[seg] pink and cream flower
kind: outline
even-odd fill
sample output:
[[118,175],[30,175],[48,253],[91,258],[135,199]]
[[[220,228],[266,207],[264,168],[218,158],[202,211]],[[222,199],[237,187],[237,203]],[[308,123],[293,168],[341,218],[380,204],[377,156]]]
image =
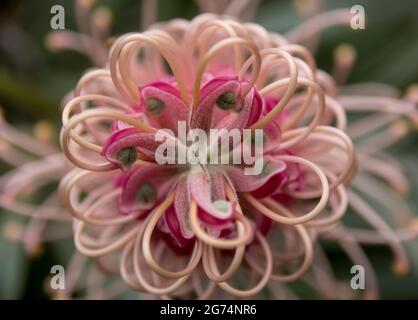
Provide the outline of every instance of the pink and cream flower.
[[[127,289],[117,280],[107,287],[110,277],[121,270],[122,278],[134,289],[166,297],[224,297],[225,292],[238,296],[253,296],[265,286],[261,296],[285,299],[299,296],[286,283],[298,279],[315,290],[317,298],[352,298],[356,296],[347,283],[337,279],[322,244],[330,241],[339,245],[353,263],[364,265],[367,274],[364,298],[378,298],[378,284],[372,264],[363,249],[363,245],[386,245],[393,253],[393,270],[400,276],[409,270],[409,262],[402,242],[414,239],[418,233],[413,214],[402,197],[408,190],[408,179],[399,163],[382,150],[402,139],[416,119],[417,89],[413,87],[404,98],[394,88],[379,84],[358,84],[341,88],[355,60],[355,50],[346,44],[338,48],[332,77],[317,68],[311,55],[302,47],[287,42],[302,43],[313,51],[321,30],[334,24],[348,24],[351,17],[348,10],[337,10],[313,16],[321,11],[321,1],[301,2],[297,8],[301,16],[308,19],[283,37],[254,24],[242,24],[208,15],[197,18],[192,22],[177,20],[153,27],[154,31],[138,38],[148,44],[126,41],[113,63],[113,73],[107,62],[111,12],[103,7],[91,7],[91,1],[76,1],[76,16],[80,33],[69,31],[54,32],[47,39],[48,47],[55,50],[72,49],[86,54],[96,66],[108,65],[85,75],[74,92],[76,99],[73,112],[81,114],[103,106],[122,109],[115,115],[97,113],[78,120],[70,134],[72,141],[67,152],[74,152],[73,162],[79,160],[83,170],[73,171],[62,183],[61,195],[76,217],[74,227],[77,246],[82,253],[93,256],[94,265],[76,251],[66,269],[68,281],[64,296],[69,297],[85,291],[85,298],[110,298]],[[38,254],[41,243],[71,236],[74,232],[61,223],[72,220],[58,203],[55,190],[40,204],[30,204],[24,199],[38,195],[44,185],[54,183],[72,168],[54,147],[22,133],[0,119],[0,158],[16,168],[0,178],[0,207],[31,217],[26,226],[8,222],[2,228],[7,239],[22,241],[30,255]],[[246,129],[267,114],[286,96],[287,88],[293,86],[292,63],[279,55],[284,50],[296,64],[298,88],[276,114],[261,125],[266,133],[265,159],[267,175],[261,177],[243,176],[240,166],[203,167],[201,173],[187,166],[157,166],[153,161],[155,143],[144,134],[145,129],[175,128],[178,120],[192,121],[190,117],[209,91],[214,103],[207,105],[208,114],[199,115],[204,119],[197,127],[222,128],[227,124]],[[349,158],[338,135],[345,130],[355,143],[358,162],[357,173],[350,186],[334,181],[344,173],[339,164]],[[293,144],[285,143],[298,135],[321,107],[320,92],[311,101],[308,94],[315,85],[302,83],[304,78],[318,84],[325,93],[324,116],[305,137]],[[285,160],[279,156],[299,157],[316,165],[325,174],[329,192],[316,212],[304,217],[303,212],[311,211],[323,192],[310,166]],[[202,1],[205,10],[237,16],[255,11],[242,8],[243,1]],[[208,212],[192,198],[188,181],[191,174],[201,175],[210,200]],[[245,95],[245,83],[250,82],[256,54],[245,50],[245,42],[254,42],[260,57],[261,67],[252,92]],[[193,106],[193,83],[203,58],[210,50],[216,51],[203,72],[198,92],[200,102]],[[349,207],[349,216],[358,215],[372,228],[354,228],[339,220]],[[154,16],[147,1],[143,1],[143,25],[149,25]],[[196,233],[190,223],[190,206],[192,199],[196,204],[198,228]],[[344,112],[370,115],[358,121],[350,121],[347,130]],[[249,235],[249,241],[224,249],[225,242]],[[230,219],[220,219],[217,215],[230,205],[235,209]],[[222,82],[230,90],[221,99],[214,91]],[[175,47],[165,34],[158,39],[154,29],[164,30],[178,43]],[[121,114],[145,123],[146,127],[137,128]],[[250,286],[252,290],[237,290],[224,281]],[[212,50],[216,44],[231,38],[231,48],[223,44],[220,49]],[[174,198],[165,211],[159,208],[168,196]],[[186,95],[182,98],[177,78],[183,79]],[[112,78],[111,73],[119,79],[122,90],[118,90]],[[271,90],[264,88],[280,80],[282,84]],[[107,160],[105,168],[98,168],[95,161]],[[180,66],[175,73],[167,58]],[[175,267],[183,264],[187,267],[180,272]],[[124,79],[120,70],[130,70]],[[234,42],[236,37],[244,39],[242,43]],[[213,89],[204,86],[212,81]],[[369,204],[371,198],[378,208]]]
[[[116,40],[111,48],[108,68],[89,71],[80,79],[73,98],[64,108],[61,144],[66,157],[78,168],[67,175],[61,184],[61,199],[75,219],[74,228],[76,245],[79,251],[90,256],[119,255],[121,276],[134,288],[162,296],[167,295],[177,296],[194,286],[187,279],[199,282],[196,292],[202,297],[211,294],[217,286],[233,296],[250,297],[261,291],[269,281],[288,282],[300,278],[311,265],[316,234],[338,222],[346,210],[347,198],[345,185],[355,172],[355,158],[352,142],[344,132],[346,121],[344,111],[338,100],[324,93],[312,55],[300,45],[289,44],[281,35],[267,33],[262,27],[206,14],[189,21],[176,20],[140,33],[127,34]],[[171,129],[175,134],[167,136],[177,148],[191,148],[176,135],[178,121],[185,121],[188,130],[197,128],[207,132],[211,129],[264,129],[263,171],[258,175],[245,175],[244,165],[208,165],[198,164],[160,165],[155,160],[155,153],[160,143],[155,137],[159,129]],[[234,279],[246,272],[252,276],[244,283],[250,289],[238,289]],[[291,257],[296,245],[303,254]],[[272,245],[279,245],[273,256]],[[269,238],[283,238],[273,243]],[[200,275],[205,274],[209,283]]]

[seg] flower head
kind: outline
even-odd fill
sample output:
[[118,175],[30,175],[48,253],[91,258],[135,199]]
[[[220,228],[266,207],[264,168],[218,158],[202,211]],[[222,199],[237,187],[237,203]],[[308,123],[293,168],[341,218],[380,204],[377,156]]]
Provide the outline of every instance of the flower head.
[[[75,227],[76,246],[83,253],[91,256],[120,255],[120,272],[125,281],[135,288],[158,295],[177,295],[179,288],[188,289],[187,279],[203,273],[209,279],[207,295],[218,286],[231,295],[249,298],[258,293],[272,280],[287,282],[301,277],[311,265],[313,257],[314,230],[320,230],[339,222],[347,206],[345,185],[355,172],[355,158],[352,142],[345,132],[345,113],[338,101],[325,94],[317,77],[317,71],[310,53],[301,46],[289,44],[278,35],[271,35],[259,26],[206,14],[189,21],[175,21],[159,25],[145,32],[125,35],[116,40],[111,48],[108,68],[86,73],[78,83],[74,98],[64,108],[61,144],[67,158],[79,168],[70,173],[61,183],[61,198],[76,220]],[[213,128],[225,131],[205,145],[209,150],[218,149],[225,139],[230,150],[218,153],[191,161],[162,164],[158,161],[162,141],[177,155],[183,152],[189,156],[196,153],[196,145],[184,137],[195,132],[209,133]],[[261,161],[261,171],[248,175],[249,163],[217,160],[223,157],[230,161],[237,146]],[[250,289],[239,289],[229,282],[244,271],[259,276],[255,283],[245,283]],[[251,139],[230,141],[228,134],[232,130],[249,131]],[[278,258],[275,253],[290,254],[296,244],[302,246],[302,255],[289,260]],[[273,249],[269,238],[284,237],[283,245]],[[255,247],[261,247],[265,262],[257,258]],[[259,142],[263,147],[259,153],[252,147]],[[262,129],[263,134],[257,141],[256,129]],[[160,281],[150,274],[150,270],[159,275]],[[171,152],[167,148],[163,155],[169,158]],[[173,269],[173,265],[182,265],[184,269]],[[94,85],[98,81],[108,86]]]
[[[416,119],[417,90],[413,86],[404,98],[393,88],[378,84],[362,84],[340,87],[348,76],[357,54],[350,45],[342,45],[336,51],[332,76],[317,68],[311,53],[297,42],[314,51],[321,30],[334,24],[350,24],[349,10],[337,10],[314,16],[284,36],[268,32],[258,25],[213,15],[201,15],[191,21],[175,20],[155,25],[141,34],[129,34],[106,42],[112,15],[103,7],[93,8],[90,1],[76,1],[77,21],[81,32],[55,32],[47,38],[50,49],[72,49],[85,53],[99,69],[91,70],[82,77],[74,91],[65,98],[61,141],[66,157],[79,168],[68,173],[73,167],[51,148],[1,122],[1,158],[19,168],[0,178],[2,183],[0,206],[32,217],[25,230],[14,224],[5,224],[4,233],[8,238],[22,241],[32,255],[41,242],[74,235],[76,246],[81,253],[93,257],[94,264],[87,264],[86,259],[76,252],[68,265],[67,298],[85,287],[86,298],[111,297],[127,289],[116,279],[109,288],[104,285],[110,276],[120,272],[124,282],[136,290],[162,297],[194,298],[223,297],[227,294],[240,297],[270,296],[281,299],[298,296],[287,284],[299,279],[314,289],[320,298],[354,298],[353,291],[333,274],[331,264],[322,243],[331,241],[339,245],[352,261],[365,267],[367,274],[363,298],[377,298],[378,285],[372,265],[363,249],[363,245],[386,245],[393,253],[393,269],[399,276],[408,272],[409,264],[402,242],[416,238],[418,231],[414,216],[401,197],[408,191],[408,181],[399,163],[383,150],[403,138]],[[194,132],[209,132],[214,129],[224,129],[223,134],[205,145],[207,150],[218,150],[222,154],[194,158],[195,162],[159,163],[159,156],[168,160],[183,152],[194,157],[199,149],[186,136]],[[60,186],[60,199],[74,218],[72,228],[58,229],[55,221],[71,221],[58,203],[55,190],[40,206],[22,202],[22,194],[36,194],[44,184],[60,180],[67,173]],[[210,11],[244,16],[246,5],[254,13],[257,1],[202,1],[200,5]],[[234,152],[222,153],[222,144],[228,147],[245,149],[263,164],[259,173],[247,175],[248,163],[231,163]],[[304,18],[321,12],[321,1],[299,1],[296,8]],[[235,129],[239,131],[263,129],[261,139],[252,133],[247,145],[241,139],[229,141],[228,133]],[[364,229],[351,227],[341,220],[350,207],[349,216],[358,215],[372,228]],[[345,112],[368,114],[363,120],[346,122]],[[29,150],[43,159],[32,162],[19,149]],[[144,9],[145,25],[155,16]],[[369,199],[378,204],[379,212],[369,205]],[[257,141],[262,144],[261,153],[256,152]],[[161,153],[162,143],[171,148]],[[152,1],[143,1],[146,9]],[[347,133],[355,143],[355,152]]]

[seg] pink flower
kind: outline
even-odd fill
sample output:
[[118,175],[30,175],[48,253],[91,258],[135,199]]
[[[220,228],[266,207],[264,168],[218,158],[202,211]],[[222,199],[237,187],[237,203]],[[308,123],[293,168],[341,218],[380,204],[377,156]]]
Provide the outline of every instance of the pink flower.
[[[245,37],[247,26],[227,19],[219,20],[212,16],[204,15],[192,20],[176,43],[170,34],[172,24],[140,34],[131,34],[120,37],[113,45],[110,55],[109,69],[86,74],[77,85],[80,95],[68,102],[63,113],[62,147],[69,160],[80,168],[70,173],[60,187],[64,202],[78,222],[75,226],[77,248],[86,255],[101,256],[122,251],[121,274],[128,284],[154,294],[168,294],[182,286],[188,278],[200,270],[228,293],[242,297],[251,296],[262,290],[270,279],[292,280],[301,277],[312,262],[312,240],[305,226],[311,223],[325,227],[336,223],[341,216],[338,210],[331,211],[328,217],[322,213],[331,199],[336,203],[354,172],[354,153],[351,141],[341,129],[326,125],[325,117],[329,111],[324,94],[309,65],[303,59],[296,59],[294,50],[272,40],[260,43],[259,34]],[[164,130],[164,141],[178,153],[190,151],[193,146],[183,137],[178,123],[184,123],[186,134],[196,129],[209,134],[211,129],[238,130],[243,133],[245,129],[263,129],[263,151],[259,155],[254,148],[255,141],[241,146],[262,161],[261,173],[246,175],[249,164],[210,162],[161,164],[157,161],[160,143],[156,136]],[[275,275],[271,250],[266,238],[271,235],[284,232],[288,229],[303,240],[305,255],[301,265],[288,275]],[[239,290],[224,282],[239,271],[244,257],[255,264],[253,248],[259,246],[266,257],[264,264],[252,267],[262,272],[256,285],[250,290]],[[89,194],[110,176],[120,176],[110,193],[90,199],[88,204],[74,202],[78,189],[84,188]],[[183,270],[171,271],[162,266],[162,252],[173,254],[186,265]],[[87,84],[99,78],[111,79],[114,86],[107,93],[90,91]],[[215,251],[233,253],[234,259],[225,275],[220,273]],[[162,277],[176,280],[160,287],[143,272],[145,265]],[[91,247],[97,236],[117,227],[105,243]],[[169,75],[158,64],[163,57],[172,71]],[[143,59],[135,60],[134,50],[144,50]],[[86,224],[95,230],[96,236],[85,235]],[[326,160],[331,154],[339,159],[332,164]],[[87,101],[96,105],[91,109],[83,108]],[[301,47],[296,47],[305,56],[310,54]],[[295,92],[297,87],[305,87],[300,93]],[[235,140],[230,146],[236,149],[238,144]],[[103,119],[110,119],[105,127]],[[217,148],[222,136],[214,144]],[[344,115],[340,106],[338,115]]]
[[[330,270],[326,255],[322,254],[322,239],[336,242],[353,262],[364,266],[368,275],[364,298],[376,298],[378,290],[373,270],[360,244],[385,244],[393,253],[393,268],[398,275],[408,271],[408,261],[401,243],[417,236],[418,230],[413,223],[413,216],[398,195],[408,190],[407,180],[396,161],[381,151],[408,133],[408,123],[398,120],[403,116],[416,122],[416,88],[405,97],[395,97],[386,86],[359,85],[346,96],[330,76],[316,68],[313,58],[305,48],[287,41],[302,42],[313,49],[320,29],[332,23],[349,23],[350,14],[344,10],[326,13],[307,21],[288,34],[287,38],[271,33],[254,24],[244,24],[211,15],[202,15],[190,22],[176,20],[156,26],[142,34],[126,35],[114,42],[109,64],[107,46],[99,36],[108,33],[110,17],[108,10],[89,8],[88,2],[78,1],[78,17],[92,16],[92,21],[79,21],[80,26],[91,25],[91,30],[82,30],[82,35],[66,31],[50,35],[48,44],[55,49],[71,48],[86,53],[96,65],[106,67],[86,73],[67,100],[68,104],[63,114],[63,136],[61,140],[66,156],[79,168],[68,174],[61,182],[60,197],[74,219],[73,227],[76,246],[85,255],[94,256],[99,268],[107,271],[119,268],[123,279],[132,288],[159,296],[186,297],[223,297],[221,290],[237,297],[251,297],[267,286],[271,295],[279,299],[293,297],[293,293],[281,284],[299,279],[308,281],[321,297],[352,297],[352,291],[346,292]],[[260,175],[244,175],[245,165],[161,165],[156,162],[156,129],[170,129],[174,134],[165,136],[174,145],[178,145],[177,121],[186,121],[188,130],[195,128],[203,129],[264,128],[263,170]],[[54,155],[22,166],[2,178],[0,206],[32,217],[25,233],[13,232],[28,248],[68,233],[58,233],[53,222],[70,220],[58,203],[55,190],[47,201],[38,206],[22,203],[20,193],[36,193],[45,182],[59,180],[70,168],[62,156]],[[55,152],[1,123],[0,137],[42,157]],[[334,78],[341,84],[349,72],[354,56],[350,46],[338,49]],[[371,226],[370,230],[350,228],[342,224],[341,218],[349,206]],[[28,161],[25,156],[2,144],[0,157],[15,165]],[[345,112],[374,112],[369,121],[346,124]],[[364,194],[379,203],[395,223],[387,222],[367,204]],[[349,183],[355,172],[353,149],[345,131],[355,140],[359,171],[350,187]],[[244,275],[248,280],[248,291],[234,288],[235,275]],[[77,270],[83,267],[84,258],[76,252],[70,263]],[[77,274],[69,272],[69,296],[74,289]],[[309,10],[301,10],[303,16],[313,15],[319,8],[311,5]],[[100,291],[112,295],[120,284]],[[218,12],[225,12],[220,1],[212,9]],[[225,9],[230,14],[237,14],[232,5]],[[91,277],[100,275],[95,267],[89,273]],[[376,136],[373,128],[383,129]],[[165,59],[171,71],[160,61]],[[310,268],[309,278],[303,275]],[[108,275],[101,275],[104,283]]]

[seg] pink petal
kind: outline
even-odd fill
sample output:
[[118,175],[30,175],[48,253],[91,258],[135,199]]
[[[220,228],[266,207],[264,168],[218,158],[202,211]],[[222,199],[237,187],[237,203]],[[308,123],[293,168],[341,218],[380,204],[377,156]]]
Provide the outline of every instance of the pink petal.
[[[263,115],[265,115],[271,111],[279,102],[280,98],[272,96],[269,96],[265,97],[265,107],[263,111]],[[273,122],[277,123],[278,126],[280,126],[288,120],[289,116],[289,112],[285,109],[286,110],[283,110],[277,115],[273,121]]]
[[272,96],[269,96],[265,97],[265,109],[264,113],[266,114],[270,112],[278,103],[280,100],[280,98]]
[[176,170],[168,166],[161,166],[154,164],[145,164],[131,170],[124,183],[120,200],[120,210],[124,213],[128,213],[151,209],[159,202],[165,198],[178,177],[175,176]]
[[172,204],[166,211],[163,217],[165,223],[170,233],[170,234],[176,242],[176,244],[180,247],[184,247],[191,241],[189,240],[193,237],[185,238],[183,235],[181,229],[181,224],[176,213],[175,208]]
[[[250,127],[254,123],[259,120],[263,113],[264,107],[264,100],[259,94],[255,88],[253,87],[249,92],[245,98],[241,108],[236,110],[228,116],[223,118],[216,126],[218,128],[225,128],[229,130],[235,128],[241,129]],[[242,84],[243,87],[247,84]]]
[[224,230],[233,227],[233,223],[230,220],[220,219],[217,218],[207,212],[200,207],[198,207],[198,217],[201,222],[208,226],[219,230],[220,229]]
[[263,214],[258,212],[255,212],[256,226],[257,230],[258,230],[264,235],[266,235],[270,230],[272,226],[272,220]]
[[186,121],[188,117],[188,113],[189,109],[181,99],[178,89],[169,83],[160,81],[149,84],[140,88],[141,100],[141,110],[147,115],[147,119],[153,127],[170,129],[177,133],[178,121]]
[[[208,227],[212,227],[217,229],[221,229],[225,230],[227,228],[231,228],[233,225],[229,220],[219,219],[208,213],[204,210],[198,206],[198,216],[201,222],[205,223]],[[212,200],[225,200],[224,178],[223,173],[219,172],[215,172],[210,174],[211,186],[211,196]]]
[[251,192],[252,195],[257,198],[264,198],[269,196],[275,192],[278,189],[286,182],[287,182],[287,175],[282,172],[281,172],[270,177],[267,182],[257,189]]
[[265,139],[263,147],[265,153],[267,153],[273,150],[278,148],[280,144],[281,132],[281,131],[280,127],[276,121],[271,121],[263,128],[264,138]]
[[271,196],[272,199],[282,204],[287,206],[292,204],[294,202],[294,198],[287,194],[283,193],[276,193]]
[[200,94],[200,102],[193,113],[192,113],[190,125],[191,128],[199,128],[207,131],[211,128],[213,128],[214,116],[214,108],[223,113],[227,113],[218,107],[215,107],[219,98],[226,93],[230,93],[234,96],[236,100],[235,104],[231,108],[231,110],[236,109],[239,104],[241,103],[239,99],[241,86],[236,76],[232,77],[228,76],[223,76],[214,78],[206,83],[201,89]]
[[[281,193],[283,188],[285,188],[293,190],[298,191],[302,189],[304,183],[303,178],[303,171],[301,165],[300,165],[296,163],[286,163],[287,167],[285,172],[284,173],[286,176],[286,181],[283,183],[282,188],[278,189],[276,193]],[[295,153],[288,150],[285,151],[281,151],[277,153],[278,155],[282,154],[291,155],[295,155]],[[269,155],[274,158],[274,152]]]
[[237,192],[249,192],[254,191],[258,189],[264,185],[273,177],[285,171],[286,169],[286,165],[283,161],[274,159],[273,157],[265,156],[264,160],[265,160],[264,168],[261,174],[257,175],[245,175],[244,167],[234,166],[228,166],[226,170],[228,176],[232,182]]
[[[155,133],[141,132],[135,128],[131,127],[114,132],[107,140],[103,148],[102,153],[106,158],[109,161],[120,167],[123,171],[128,171],[137,157],[137,151],[141,152],[149,158],[154,159],[155,152],[161,142],[155,140]],[[175,143],[174,136],[173,138],[173,143]]]
[[197,202],[198,206],[202,209],[208,214],[220,220],[226,220],[231,218],[235,209],[235,204],[224,200],[217,200],[213,201],[211,188],[211,179],[209,175],[201,170],[199,172],[197,170],[189,174],[188,179],[188,188],[191,195],[193,199]]
[[[260,119],[261,116],[264,108],[264,101],[255,88],[253,87],[248,94],[244,102],[243,112],[248,113],[250,113],[249,114],[245,127],[249,127]],[[247,110],[245,109],[249,109],[249,112]]]
[[225,198],[225,190],[224,185],[225,181],[224,178],[224,174],[221,172],[212,172],[214,173],[210,173],[211,185],[211,191],[212,199],[215,200],[224,200]]
[[128,178],[129,174],[125,173],[119,173],[121,174],[116,174],[113,178],[113,185],[117,188],[122,187],[125,183],[126,179]]
[[187,179],[183,178],[177,184],[175,190],[174,208],[177,219],[179,222],[179,226],[182,237],[189,239],[193,237],[194,235],[192,231],[188,225],[188,215],[190,200],[190,195],[187,188]]

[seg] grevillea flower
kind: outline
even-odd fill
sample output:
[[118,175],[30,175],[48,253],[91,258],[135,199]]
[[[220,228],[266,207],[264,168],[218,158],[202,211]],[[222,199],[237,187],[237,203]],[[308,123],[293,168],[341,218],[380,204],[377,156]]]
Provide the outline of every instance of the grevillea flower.
[[[390,87],[378,85],[357,85],[351,88],[339,88],[330,76],[317,68],[311,55],[304,47],[287,42],[302,42],[312,49],[321,29],[336,23],[348,24],[350,15],[344,10],[322,14],[307,21],[284,37],[268,32],[260,26],[204,14],[191,21],[176,20],[154,26],[144,33],[124,35],[114,43],[107,63],[107,48],[103,40],[108,31],[111,13],[105,9],[96,10],[91,19],[92,31],[85,28],[90,8],[86,1],[77,1],[79,22],[84,34],[62,32],[51,35],[47,43],[54,48],[71,48],[87,53],[96,65],[107,67],[86,73],[72,94],[63,115],[62,145],[68,158],[79,168],[68,174],[61,184],[60,197],[75,219],[73,224],[76,246],[83,254],[94,257],[97,267],[88,271],[87,298],[109,298],[126,289],[118,280],[110,289],[100,284],[119,269],[124,281],[134,289],[164,297],[225,297],[224,293],[242,297],[253,297],[264,288],[261,296],[281,299],[298,297],[285,283],[299,279],[313,288],[321,298],[353,298],[349,285],[338,281],[322,248],[322,242],[337,242],[353,262],[365,266],[367,274],[365,298],[377,298],[378,290],[372,267],[360,244],[386,245],[394,252],[394,270],[400,274],[407,272],[408,261],[400,243],[416,237],[418,230],[412,214],[397,193],[406,193],[409,185],[398,164],[380,150],[402,138],[407,131],[411,119],[416,122],[416,89],[401,99]],[[240,165],[216,166],[160,165],[155,162],[155,130],[163,128],[176,132],[178,120],[187,121],[187,128],[263,128],[265,169],[260,176],[245,175]],[[56,165],[63,168],[58,174],[47,158],[22,167],[2,178],[5,182],[0,204],[16,212],[23,212],[15,186],[33,183],[23,172],[38,172],[41,167],[49,172],[38,176],[43,180],[58,180],[70,169],[63,157],[57,155]],[[349,206],[377,231],[348,228],[340,221]],[[85,259],[76,252],[68,268],[71,281],[66,294],[70,295],[76,288]],[[376,126],[370,128],[368,120],[350,123],[347,130],[345,112],[375,112]],[[340,85],[347,76],[353,61],[343,56],[337,61],[334,76]],[[239,0],[229,6],[218,0],[211,10],[218,13],[226,11],[235,15],[240,11]],[[385,222],[366,202],[372,197],[396,222]],[[33,235],[36,228],[39,241],[68,234],[58,232],[44,233],[40,228],[28,227]],[[53,219],[68,219],[51,194],[49,206],[54,209]],[[37,207],[33,225],[49,220],[43,205]],[[355,139],[358,171],[352,183],[348,184],[355,173],[352,143],[344,132]],[[309,10],[299,10],[307,18],[321,9],[313,5]],[[14,149],[4,148],[3,158],[15,153]],[[4,133],[8,139],[17,135]],[[30,190],[37,191],[38,183]]]
[[[108,67],[86,73],[78,83],[74,98],[64,107],[61,144],[66,157],[78,168],[67,175],[61,184],[60,193],[62,201],[75,218],[75,242],[79,251],[89,256],[120,255],[120,272],[125,281],[134,288],[158,295],[177,295],[190,287],[189,278],[202,279],[201,273],[208,278],[204,296],[213,292],[218,286],[231,295],[249,298],[261,291],[269,281],[287,282],[300,278],[312,264],[313,254],[314,230],[332,226],[340,220],[347,206],[346,185],[355,172],[355,157],[352,142],[345,132],[345,113],[338,101],[324,93],[317,75],[312,56],[301,46],[288,43],[278,35],[270,35],[260,27],[210,15],[201,15],[190,21],[175,21],[160,25],[145,32],[124,35],[115,41],[111,49]],[[180,138],[178,123],[185,123],[186,130],[199,129],[205,133],[213,129],[264,129],[263,167],[260,174],[247,175],[244,165],[193,163],[162,165],[155,159],[160,142],[156,136],[161,128],[173,132],[166,135],[179,153],[182,147],[188,152],[192,146]],[[271,237],[286,238],[278,252],[287,256],[298,245],[303,255],[290,259],[273,255]],[[249,289],[238,289],[235,276],[246,272],[259,277],[244,283]],[[99,81],[108,83],[106,87],[94,84]],[[166,264],[169,256],[177,261]],[[265,259],[258,259],[258,252],[262,252]],[[159,277],[151,276],[154,271]]]

